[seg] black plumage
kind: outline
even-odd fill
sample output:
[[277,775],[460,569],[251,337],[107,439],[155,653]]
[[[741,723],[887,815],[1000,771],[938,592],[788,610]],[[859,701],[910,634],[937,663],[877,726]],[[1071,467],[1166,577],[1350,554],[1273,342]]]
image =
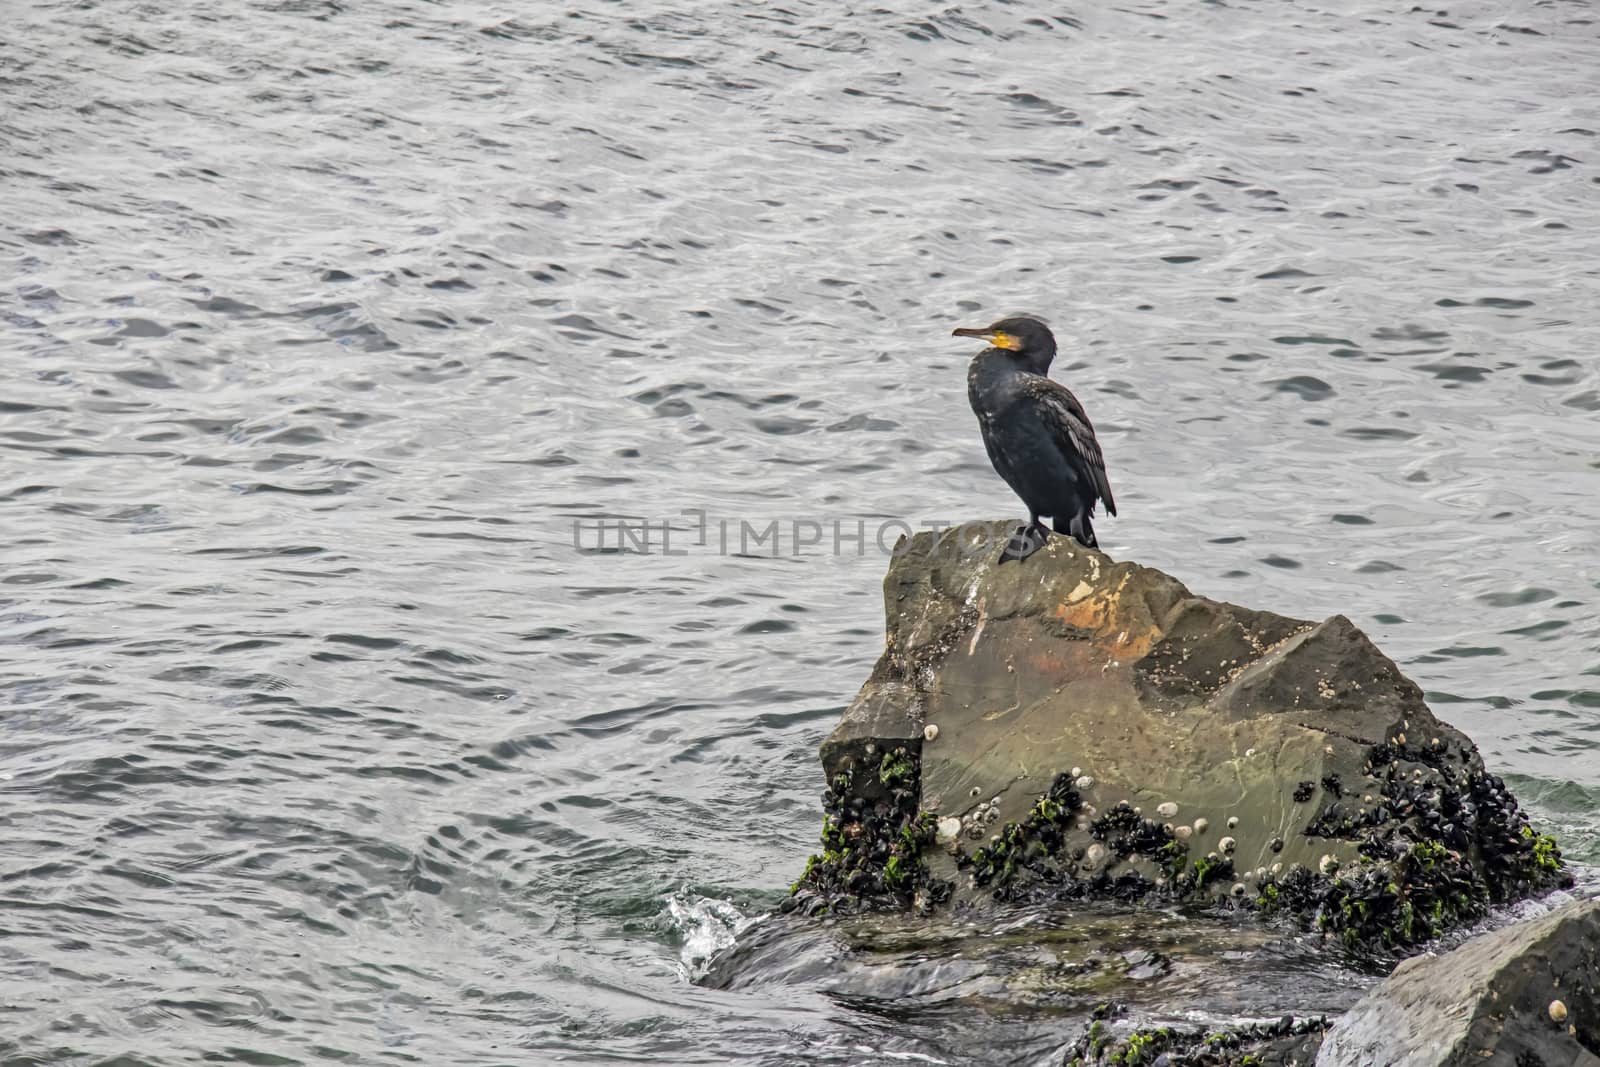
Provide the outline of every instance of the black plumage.
[[1057,350],[1054,337],[1044,323],[1027,315],[1003,319],[986,328],[958,328],[953,335],[983,338],[992,345],[973,359],[968,372],[969,399],[978,421],[991,464],[1029,509],[1029,521],[1007,545],[1000,562],[1025,559],[1044,545],[1050,535],[1039,516],[1050,516],[1055,532],[1069,534],[1086,547],[1097,547],[1091,516],[1097,499],[1113,517],[1116,509],[1099,444],[1087,414],[1070,390],[1045,376]]

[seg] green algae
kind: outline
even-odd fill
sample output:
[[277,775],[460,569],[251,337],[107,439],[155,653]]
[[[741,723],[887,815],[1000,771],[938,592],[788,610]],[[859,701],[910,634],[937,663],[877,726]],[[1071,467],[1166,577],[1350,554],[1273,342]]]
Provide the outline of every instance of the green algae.
[[1201,892],[1214,883],[1231,880],[1234,873],[1234,867],[1231,860],[1218,857],[1214,854],[1194,860],[1191,876],[1193,892]]
[[1531,844],[1533,859],[1540,870],[1551,873],[1564,871],[1564,863],[1560,850],[1552,836],[1535,833],[1531,827],[1524,825],[1521,831],[1522,837]]
[[1249,1024],[1212,1031],[1161,1026],[1136,1028],[1117,1038],[1103,1021],[1116,1015],[1119,1009],[1102,1006],[1081,1036],[1066,1051],[1062,1062],[1070,1067],[1150,1067],[1159,1062],[1175,1067],[1255,1067],[1266,1062],[1308,1062],[1315,1057],[1315,1049],[1331,1024],[1325,1017],[1296,1018],[1289,1016],[1272,1023]]
[[882,785],[891,789],[903,787],[912,783],[915,777],[916,765],[902,747],[891,752],[885,753],[879,765],[879,780]]

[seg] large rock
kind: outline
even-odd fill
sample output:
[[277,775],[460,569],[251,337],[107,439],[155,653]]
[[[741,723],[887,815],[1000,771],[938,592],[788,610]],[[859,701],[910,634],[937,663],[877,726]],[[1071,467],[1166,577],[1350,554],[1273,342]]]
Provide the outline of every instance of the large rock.
[[1344,1016],[1327,1036],[1316,1061],[1317,1067],[1366,1067],[1375,1063],[1400,1067],[1461,1067],[1487,1065],[1514,1067],[1600,1067],[1600,902],[1592,900],[1573,903],[1540,917],[1487,933],[1440,957],[1419,956],[1406,961]]
[[885,582],[887,646],[868,681],[821,749],[827,780],[823,848],[796,885],[791,905],[811,910],[916,905],[926,908],[1045,897],[1183,898],[1287,912],[1363,946],[1410,944],[1567,879],[1553,841],[1534,834],[1501,781],[1487,773],[1472,742],[1430,712],[1419,689],[1344,616],[1312,623],[1196,597],[1171,576],[1055,538],[1027,562],[996,564],[1008,525],[989,523],[903,541]]

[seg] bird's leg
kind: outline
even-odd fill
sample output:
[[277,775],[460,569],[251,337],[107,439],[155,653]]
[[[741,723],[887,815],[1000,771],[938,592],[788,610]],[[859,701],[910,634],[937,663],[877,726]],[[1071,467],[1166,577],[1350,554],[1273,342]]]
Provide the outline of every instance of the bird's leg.
[[1071,520],[1068,532],[1075,540],[1086,547],[1093,548],[1098,548],[1097,540],[1089,514],[1085,511],[1081,511]]
[[1003,551],[999,561],[1001,564],[1012,560],[1023,561],[1046,545],[1050,532],[1039,520],[1037,514],[1030,513],[1030,520],[1027,524],[1019,526]]

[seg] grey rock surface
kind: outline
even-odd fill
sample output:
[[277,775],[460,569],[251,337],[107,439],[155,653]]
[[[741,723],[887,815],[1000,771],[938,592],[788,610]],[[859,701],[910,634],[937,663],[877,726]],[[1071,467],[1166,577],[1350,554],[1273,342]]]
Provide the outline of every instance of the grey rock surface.
[[1469,1067],[1600,1067],[1600,900],[1570,903],[1545,915],[1484,934],[1441,956],[1418,956],[1405,961],[1335,1024],[1316,1059],[1317,1067]]

